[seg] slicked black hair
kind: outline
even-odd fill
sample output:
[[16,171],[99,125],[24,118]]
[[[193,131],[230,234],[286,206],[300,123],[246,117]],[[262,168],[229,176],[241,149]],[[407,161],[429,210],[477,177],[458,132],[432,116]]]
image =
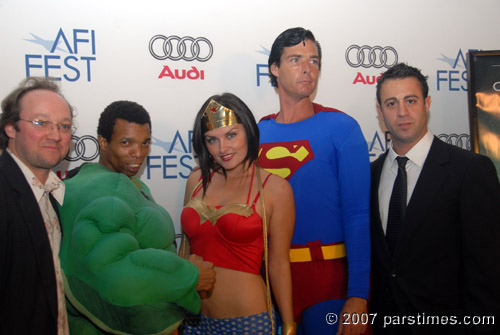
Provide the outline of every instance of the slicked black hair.
[[268,59],[269,73],[272,85],[278,87],[277,77],[272,74],[271,70],[271,66],[274,64],[279,67],[284,48],[294,46],[304,41],[309,40],[315,43],[316,47],[318,51],[319,63],[319,69],[321,69],[321,61],[322,55],[321,48],[319,42],[315,40],[313,33],[309,30],[299,27],[287,29],[283,32],[277,37],[272,46],[270,54]]

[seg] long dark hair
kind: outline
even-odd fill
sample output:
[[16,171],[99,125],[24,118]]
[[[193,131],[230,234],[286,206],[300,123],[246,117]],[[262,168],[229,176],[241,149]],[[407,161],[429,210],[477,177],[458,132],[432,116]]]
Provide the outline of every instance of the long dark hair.
[[254,116],[246,104],[242,100],[232,93],[224,93],[220,95],[214,95],[208,98],[204,103],[198,113],[195,120],[193,130],[193,147],[194,151],[197,155],[198,161],[202,176],[203,192],[204,194],[211,180],[211,172],[220,168],[226,177],[226,172],[224,168],[218,166],[214,159],[210,155],[205,142],[205,134],[208,130],[204,121],[203,114],[211,99],[212,99],[225,107],[230,109],[234,112],[246,131],[247,154],[243,162],[249,165],[253,162],[257,160],[258,156],[259,138],[259,131]]

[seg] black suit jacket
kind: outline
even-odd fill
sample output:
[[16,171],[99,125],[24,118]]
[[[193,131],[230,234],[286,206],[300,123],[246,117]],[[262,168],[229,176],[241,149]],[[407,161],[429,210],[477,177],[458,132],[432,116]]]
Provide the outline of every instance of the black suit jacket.
[[38,334],[57,334],[57,293],[55,273],[50,244],[40,209],[30,186],[21,170],[10,155],[5,150],[0,157],[0,334]]
[[[388,305],[394,304],[402,315],[455,315],[461,320],[462,316],[495,315],[495,324],[500,325],[500,188],[495,168],[489,158],[446,144],[435,137],[408,205],[400,237],[392,258],[386,243],[379,212],[378,191],[382,169],[387,152],[372,163],[371,227],[372,255],[372,293],[371,306],[372,312],[384,313]],[[433,326],[411,326],[414,334],[500,334],[497,326],[463,327],[456,325],[446,329]]]

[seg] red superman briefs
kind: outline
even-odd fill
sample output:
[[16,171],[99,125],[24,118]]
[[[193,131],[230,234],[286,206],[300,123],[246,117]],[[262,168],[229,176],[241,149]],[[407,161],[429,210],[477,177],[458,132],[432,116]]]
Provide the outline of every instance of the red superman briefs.
[[[320,241],[315,241],[304,245],[292,245],[291,249],[300,249],[305,247],[309,248],[312,260],[301,262],[302,261],[294,262],[292,257],[291,267],[292,279],[294,319],[300,324],[302,312],[309,307],[325,300],[342,299],[346,299],[347,291],[347,260],[345,256],[338,258],[325,260],[322,254]],[[343,246],[343,243],[333,245]]]

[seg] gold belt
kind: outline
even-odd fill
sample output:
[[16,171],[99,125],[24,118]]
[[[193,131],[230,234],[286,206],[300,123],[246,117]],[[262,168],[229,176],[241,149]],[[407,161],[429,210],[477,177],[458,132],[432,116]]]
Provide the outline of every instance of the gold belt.
[[[324,260],[328,260],[346,257],[345,245],[346,244],[342,243],[337,244],[324,246],[321,246],[322,255]],[[298,248],[290,249],[290,262],[307,262],[312,261],[311,251],[309,247],[302,248]]]

